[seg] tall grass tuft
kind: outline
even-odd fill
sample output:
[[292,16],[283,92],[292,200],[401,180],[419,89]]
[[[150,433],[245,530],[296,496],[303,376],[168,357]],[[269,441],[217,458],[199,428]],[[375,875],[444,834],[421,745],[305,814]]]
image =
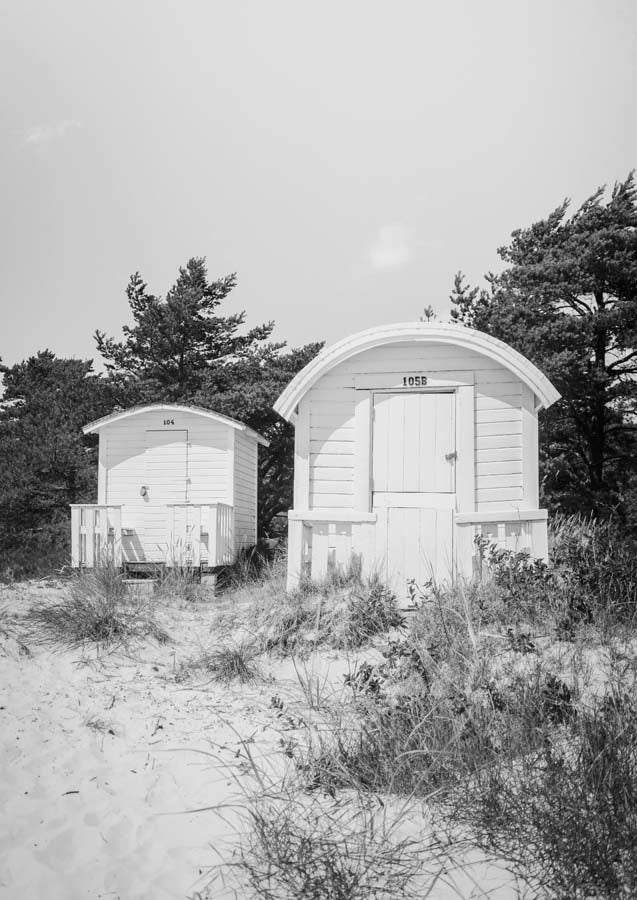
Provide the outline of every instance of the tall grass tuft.
[[233,681],[247,683],[258,679],[262,673],[257,661],[260,652],[252,641],[239,641],[239,642],[222,646],[203,652],[198,656],[183,662],[177,678],[183,679],[194,673],[200,673],[210,676],[212,680],[219,681],[227,684]]
[[119,570],[114,566],[107,564],[72,575],[63,598],[52,603],[44,601],[32,606],[26,618],[35,629],[36,637],[40,642],[60,645],[71,648],[90,643],[106,646],[126,644],[132,640],[149,637],[163,643],[168,640],[168,635],[157,622],[151,603],[148,598],[130,595]]
[[381,815],[368,804],[364,805],[352,798],[348,804],[320,803],[314,798],[283,791],[279,797],[260,800],[249,807],[250,834],[242,849],[241,866],[256,897],[265,900],[383,900],[417,896],[412,890],[418,876],[430,884],[434,882],[439,870],[424,878],[423,849],[414,838],[401,837],[385,824]]

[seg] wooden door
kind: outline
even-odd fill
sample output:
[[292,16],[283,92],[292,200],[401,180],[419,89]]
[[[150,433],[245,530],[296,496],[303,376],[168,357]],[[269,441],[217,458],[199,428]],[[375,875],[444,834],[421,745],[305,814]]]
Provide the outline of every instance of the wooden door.
[[377,515],[377,554],[384,576],[401,599],[408,598],[407,581],[414,578],[421,585],[433,578],[439,582],[449,579],[453,570],[453,515],[455,504],[455,394],[451,392],[442,393],[415,392],[411,393],[378,393],[374,395],[374,408],[372,446],[372,506]]
[[146,430],[145,481],[144,549],[146,559],[155,562],[170,561],[173,557],[178,556],[179,548],[172,548],[173,507],[169,504],[186,502],[188,498],[188,483],[187,430]]

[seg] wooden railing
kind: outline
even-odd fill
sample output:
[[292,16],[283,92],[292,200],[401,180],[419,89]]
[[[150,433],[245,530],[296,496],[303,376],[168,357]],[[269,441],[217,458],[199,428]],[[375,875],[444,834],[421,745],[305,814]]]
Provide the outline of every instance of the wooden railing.
[[290,511],[288,531],[288,589],[295,588],[303,577],[318,581],[325,578],[330,568],[339,567],[346,569],[350,564],[354,556],[358,557],[364,574],[374,569],[374,530],[377,517],[375,513],[360,513],[349,511],[330,510],[304,512]]
[[[381,570],[383,563],[376,550],[376,514],[343,510],[298,511],[292,510],[289,514],[288,541],[288,590],[294,589],[302,578],[324,579],[331,567],[347,568],[354,556],[359,558],[363,574]],[[528,552],[531,557],[547,560],[547,510],[512,510],[510,511],[459,513],[454,514],[452,571],[458,576],[469,578],[480,573],[480,559],[474,537],[479,533],[499,547]]]
[[84,504],[72,504],[71,509],[71,534],[72,538],[71,555],[71,563],[73,567],[84,567],[91,568],[109,563],[118,566],[122,564],[121,521],[121,506]]
[[[144,547],[143,529],[122,528],[122,515],[126,513],[126,507],[122,505],[76,504],[71,506],[72,566],[89,568],[109,562],[119,566],[124,562],[141,562],[145,557],[154,562],[158,554],[164,558],[160,560],[169,566],[199,566],[203,564],[212,567],[230,564],[234,557],[233,524],[234,520],[233,507],[225,502],[207,504],[172,503],[165,506],[166,535],[160,546]],[[128,559],[131,544],[136,546],[135,556]]]
[[480,535],[500,549],[506,549],[516,552],[527,552],[531,557],[548,561],[547,510],[513,510],[509,511],[463,513],[455,514],[456,535],[456,571],[466,577],[481,574],[481,558],[475,542],[476,536]]

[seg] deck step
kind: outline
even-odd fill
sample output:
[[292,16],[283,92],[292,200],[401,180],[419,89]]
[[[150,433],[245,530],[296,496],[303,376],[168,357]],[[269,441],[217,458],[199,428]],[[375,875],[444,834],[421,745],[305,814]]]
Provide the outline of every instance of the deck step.
[[159,579],[154,578],[125,578],[123,581],[129,593],[134,596],[149,596],[153,594]]

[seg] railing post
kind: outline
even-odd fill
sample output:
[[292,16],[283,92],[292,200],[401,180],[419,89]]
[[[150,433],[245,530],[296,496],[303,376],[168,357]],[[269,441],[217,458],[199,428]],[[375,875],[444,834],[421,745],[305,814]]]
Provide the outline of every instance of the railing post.
[[96,542],[97,558],[96,562],[98,566],[108,563],[108,509],[105,507],[97,507],[96,512],[97,525],[96,532]]
[[82,518],[83,526],[81,530],[84,536],[84,555],[83,564],[88,568],[94,568],[95,520],[95,507],[90,507],[82,511]]
[[209,522],[208,526],[209,538],[209,544],[208,555],[209,559],[208,566],[213,567],[218,565],[218,553],[219,511],[219,503],[210,504],[209,511]]
[[72,505],[71,510],[71,563],[72,567],[77,568],[81,566],[80,545],[80,536],[81,508]]
[[121,507],[112,508],[113,536],[113,563],[117,568],[121,567],[123,554],[122,545],[121,522]]
[[191,506],[192,520],[190,531],[190,545],[192,549],[191,564],[195,567],[199,567],[201,560],[201,506]]
[[541,559],[548,564],[548,532],[546,520],[534,521],[530,523],[531,550],[531,554],[534,558]]
[[473,539],[474,527],[470,524],[461,524],[455,523],[455,530],[456,558],[456,573],[458,577],[470,579],[473,574],[473,560],[474,548]]

